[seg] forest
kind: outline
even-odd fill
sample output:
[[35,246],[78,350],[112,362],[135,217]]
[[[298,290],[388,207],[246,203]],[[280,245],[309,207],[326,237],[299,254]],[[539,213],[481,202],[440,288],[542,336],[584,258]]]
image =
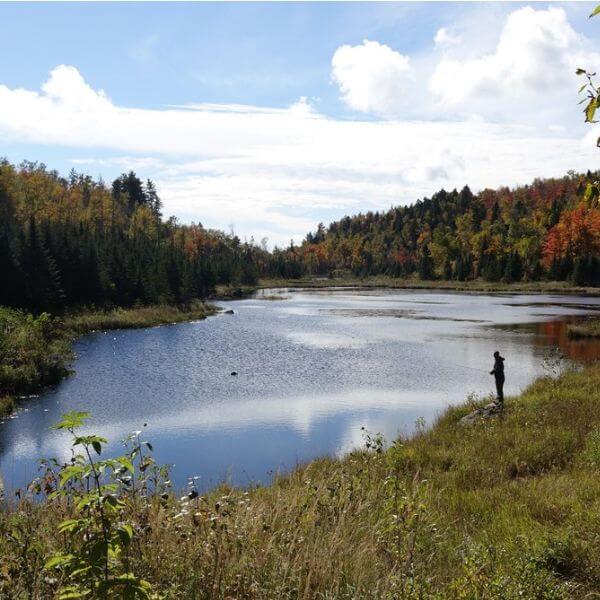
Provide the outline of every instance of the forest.
[[325,276],[342,276],[346,274],[362,277],[377,275],[465,281],[475,279],[506,282],[550,280],[590,285],[600,285],[600,205],[597,195],[591,193],[598,178],[598,173],[576,174],[571,172],[563,178],[537,179],[531,184],[514,188],[486,189],[476,195],[466,186],[460,191],[440,191],[411,205],[394,207],[385,212],[372,212],[344,218],[326,227],[322,224],[297,247],[273,254],[273,267],[281,277],[292,277],[300,273]]
[[47,310],[58,314],[71,307],[92,306],[102,307],[185,303],[210,296],[217,285],[255,285],[260,277],[292,279],[307,276],[333,277],[386,275],[392,277],[467,281],[474,279],[508,282],[550,280],[589,285],[600,285],[600,206],[597,196],[586,193],[599,174],[569,174],[561,178],[536,180],[530,185],[474,193],[466,186],[460,191],[442,191],[409,205],[347,217],[309,233],[301,244],[269,252],[266,247],[224,232],[205,228],[200,224],[180,224],[175,217],[163,218],[161,201],[153,181],[143,181],[133,172],[122,174],[109,185],[73,171],[66,178],[38,163],[25,162],[17,166],[0,160],[0,278],[6,284],[0,287],[0,304],[36,312]]
[[0,287],[0,304],[34,311],[47,310],[58,313],[69,307],[82,306],[121,306],[187,303],[194,299],[207,297],[217,284],[253,284],[268,260],[268,253],[252,243],[242,242],[237,236],[206,229],[200,224],[180,225],[174,217],[162,219],[160,198],[152,181],[143,182],[132,172],[119,176],[110,186],[73,171],[66,178],[38,163],[25,162],[17,167],[4,160],[0,164],[0,277],[5,284]]

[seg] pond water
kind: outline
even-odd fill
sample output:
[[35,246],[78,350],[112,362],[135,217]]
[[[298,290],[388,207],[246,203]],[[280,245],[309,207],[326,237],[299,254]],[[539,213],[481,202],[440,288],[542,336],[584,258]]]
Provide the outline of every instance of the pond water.
[[109,453],[121,451],[120,441],[134,430],[143,428],[158,462],[173,464],[172,481],[181,488],[190,476],[198,476],[199,487],[205,489],[225,480],[241,485],[269,482],[275,472],[286,470],[319,455],[340,455],[363,443],[361,426],[390,438],[413,429],[418,418],[430,423],[449,404],[463,401],[470,392],[486,395],[493,391],[492,354],[497,348],[506,359],[506,394],[515,394],[544,372],[543,364],[552,347],[577,360],[600,356],[599,343],[569,341],[564,324],[600,312],[600,298],[566,296],[494,295],[375,290],[328,290],[324,291],[270,290],[252,299],[218,303],[222,308],[234,310],[234,314],[220,314],[202,321],[138,330],[121,330],[84,336],[76,344],[75,374],[38,398],[25,402],[18,415],[0,425],[0,470],[7,490],[26,485],[37,473],[37,460],[42,457],[68,458],[70,443],[67,435],[48,429],[67,410],[85,410],[93,414],[88,429],[110,439]]

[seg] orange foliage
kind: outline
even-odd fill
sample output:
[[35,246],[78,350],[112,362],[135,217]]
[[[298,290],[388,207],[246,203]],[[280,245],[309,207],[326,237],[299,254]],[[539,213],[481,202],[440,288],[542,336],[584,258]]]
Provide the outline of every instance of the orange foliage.
[[569,256],[573,257],[591,255],[600,256],[600,209],[592,208],[587,208],[583,203],[573,209],[563,212],[559,221],[547,234],[543,246],[543,256],[544,262],[547,266],[551,264],[553,260]]

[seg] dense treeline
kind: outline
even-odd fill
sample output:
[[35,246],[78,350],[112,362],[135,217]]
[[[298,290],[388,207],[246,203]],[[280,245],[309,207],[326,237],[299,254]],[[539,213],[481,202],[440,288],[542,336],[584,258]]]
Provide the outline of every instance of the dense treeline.
[[490,281],[534,281],[542,279],[569,280],[579,284],[600,285],[600,209],[597,198],[585,196],[586,182],[597,180],[598,174],[589,173],[584,177],[571,174],[559,179],[536,180],[533,184],[512,189],[485,190],[476,195],[467,187],[449,192],[443,190],[410,206],[398,207],[382,213],[368,213],[344,218],[325,227],[321,223],[315,233],[309,234],[302,245],[274,252],[272,267],[280,277],[292,277],[304,274],[325,275],[351,273],[357,276],[382,275],[405,277],[417,275],[422,279],[453,279],[462,281],[480,278]]
[[238,237],[202,228],[201,224],[179,225],[175,218],[162,220],[161,203],[152,181],[143,182],[132,172],[119,177],[108,187],[101,181],[73,172],[66,178],[38,163],[24,163],[17,168],[5,160],[0,162],[0,281],[0,304],[36,311],[43,310],[59,311],[69,306],[93,304],[103,306],[160,303],[185,303],[195,298],[206,297],[217,284],[253,284],[268,259],[268,252],[251,243],[242,243]]
[[376,275],[438,279],[505,281],[567,280],[579,284],[600,285],[600,208],[596,197],[585,197],[586,182],[595,180],[599,174],[570,175],[557,179],[536,180],[532,185],[472,193],[468,187],[450,192],[443,190],[411,205],[344,218],[307,235],[303,244],[269,252],[263,246],[241,241],[237,236],[203,228],[200,224],[180,225],[175,218],[162,219],[160,198],[152,181],[143,182],[132,172],[119,176],[110,186],[74,171],[66,178],[38,163],[23,163],[18,167],[0,160],[0,281],[0,304],[35,311],[48,310],[56,312],[75,305],[126,306],[137,304],[182,304],[210,295],[217,284],[253,285],[259,276],[295,278],[307,275],[333,276],[351,274],[361,277]]

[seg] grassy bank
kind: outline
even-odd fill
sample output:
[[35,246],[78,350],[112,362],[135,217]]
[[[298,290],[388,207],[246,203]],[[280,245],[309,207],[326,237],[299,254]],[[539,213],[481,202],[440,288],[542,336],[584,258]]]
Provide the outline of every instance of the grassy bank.
[[69,373],[69,366],[73,358],[71,347],[73,338],[79,335],[99,330],[130,328],[140,328],[204,318],[214,312],[213,308],[203,302],[197,301],[185,307],[163,305],[129,308],[116,308],[108,310],[87,310],[58,319],[46,313],[36,317],[21,311],[0,307],[0,419],[16,410],[19,396],[37,393],[45,387],[56,384]]
[[[119,521],[130,525],[133,538],[125,550],[111,559],[111,570],[134,573],[166,598],[349,598],[567,599],[596,597],[600,591],[600,560],[597,550],[600,537],[600,365],[592,366],[581,372],[564,374],[559,380],[540,379],[519,397],[507,399],[504,416],[466,428],[457,422],[473,407],[472,403],[449,409],[431,429],[421,430],[413,437],[384,451],[377,436],[367,437],[368,448],[339,459],[319,459],[277,480],[273,485],[247,490],[222,487],[202,497],[192,491],[181,499],[172,494],[134,494],[131,482],[117,489],[122,506]],[[67,580],[65,566],[43,571],[44,561],[57,552],[81,554],[85,538],[55,532],[59,521],[80,516],[72,501],[59,497],[37,505],[24,501],[0,511],[0,597],[52,598],[58,587],[83,576],[77,573]],[[55,481],[48,476],[42,484],[52,491]]]
[[100,330],[142,328],[186,321],[202,319],[215,312],[211,306],[200,301],[196,301],[187,306],[158,305],[129,308],[116,308],[108,310],[86,310],[79,313],[67,315],[64,319],[65,327],[70,331],[78,335]]
[[572,324],[567,327],[567,330],[569,337],[576,338],[600,338],[600,318],[590,318],[587,320],[577,324]]
[[226,285],[217,285],[215,291],[210,297],[211,300],[234,300],[246,298],[252,295],[257,290],[257,286],[249,285],[238,286]]
[[546,281],[513,283],[489,282],[483,280],[465,281],[420,280],[416,278],[402,279],[382,276],[362,278],[325,278],[309,277],[297,279],[261,279],[258,285],[259,289],[272,288],[296,288],[300,287],[309,288],[322,288],[337,287],[360,288],[419,289],[428,290],[478,292],[493,293],[550,293],[591,295],[596,296],[600,295],[600,288],[576,286],[564,281]]
[[45,313],[35,317],[22,311],[0,307],[0,418],[7,415],[15,409],[18,396],[32,394],[46,386],[55,384],[69,372],[68,366],[72,358],[70,336],[60,321]]

